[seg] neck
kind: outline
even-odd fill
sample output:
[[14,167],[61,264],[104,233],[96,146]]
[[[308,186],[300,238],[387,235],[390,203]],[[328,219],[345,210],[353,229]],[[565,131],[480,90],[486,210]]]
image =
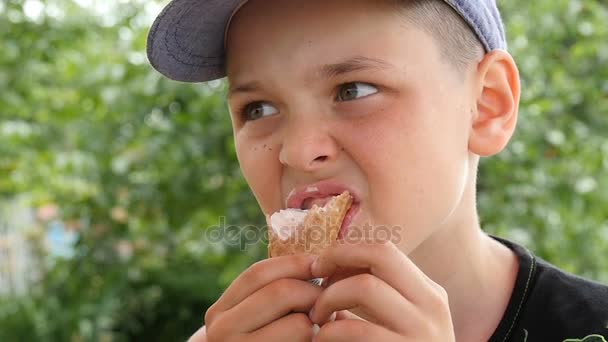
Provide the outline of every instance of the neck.
[[488,340],[497,327],[508,304],[515,281],[518,266],[517,259],[511,250],[485,234],[480,228],[474,204],[474,193],[463,198],[463,207],[456,211],[455,215],[445,227],[438,231],[410,254],[410,258],[432,279],[447,291],[457,341],[477,341]]

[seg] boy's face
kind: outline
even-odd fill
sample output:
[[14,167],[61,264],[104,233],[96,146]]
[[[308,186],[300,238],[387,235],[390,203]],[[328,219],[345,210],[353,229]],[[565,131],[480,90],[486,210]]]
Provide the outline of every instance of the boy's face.
[[465,189],[473,186],[476,156],[469,152],[468,143],[471,121],[471,110],[475,105],[472,82],[473,70],[462,76],[441,58],[439,49],[431,36],[405,23],[389,1],[365,0],[252,0],[237,13],[230,27],[228,38],[228,79],[232,90],[229,99],[238,157],[242,171],[263,211],[268,214],[284,208],[287,196],[295,187],[330,180],[346,184],[358,193],[359,210],[351,226],[398,227],[398,245],[409,252],[436,230],[457,223],[465,209],[462,205]]

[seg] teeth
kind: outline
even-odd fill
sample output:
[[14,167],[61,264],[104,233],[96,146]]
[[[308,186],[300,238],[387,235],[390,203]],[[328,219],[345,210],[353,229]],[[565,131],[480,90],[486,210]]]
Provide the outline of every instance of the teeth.
[[302,209],[310,209],[314,205],[321,207],[325,206],[334,196],[326,196],[328,197],[318,198],[308,198],[304,201],[302,205]]

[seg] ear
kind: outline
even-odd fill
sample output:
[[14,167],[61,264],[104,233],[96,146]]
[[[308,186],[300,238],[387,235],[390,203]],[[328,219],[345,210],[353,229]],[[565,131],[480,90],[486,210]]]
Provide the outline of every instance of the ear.
[[520,82],[518,69],[512,57],[508,52],[501,50],[489,52],[478,65],[476,76],[477,97],[476,106],[473,112],[471,133],[469,137],[469,151],[483,157],[497,154],[505,148],[512,136],[516,127],[520,97]]

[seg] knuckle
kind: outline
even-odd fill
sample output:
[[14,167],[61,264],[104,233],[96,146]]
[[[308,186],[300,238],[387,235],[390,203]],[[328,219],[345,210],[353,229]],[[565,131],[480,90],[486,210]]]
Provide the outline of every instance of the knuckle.
[[360,290],[364,293],[372,292],[376,290],[379,286],[379,283],[378,278],[368,273],[364,273],[356,276],[356,281]]
[[395,244],[390,240],[384,240],[379,244],[381,245],[383,250],[388,253],[402,253]]
[[204,319],[204,323],[207,325],[209,325],[216,320],[218,313],[218,309],[217,311],[216,306],[215,304],[208,308],[208,309],[205,314]]
[[258,283],[263,277],[264,272],[265,268],[266,260],[262,260],[254,263],[242,273],[241,278],[242,282],[246,284],[251,284]]
[[396,247],[392,241],[384,239],[376,239],[372,245],[373,248],[375,252],[383,254],[387,254],[394,253]]
[[449,307],[448,295],[446,290],[440,286],[437,285],[435,289],[434,289],[429,297],[428,302],[428,312],[435,316],[439,315],[441,317],[450,317],[451,313]]
[[448,295],[446,290],[440,286],[436,285],[435,288],[431,297],[432,302],[435,306],[440,307],[446,306],[448,302]]
[[433,292],[428,297],[427,302],[428,308],[431,312],[435,312],[443,306],[443,302],[441,298],[437,293]]
[[295,255],[286,257],[292,269],[302,270],[309,269],[313,259],[311,255],[303,254],[297,254]]
[[448,294],[446,290],[442,287],[438,285],[437,294],[442,303],[447,304],[448,302]]

